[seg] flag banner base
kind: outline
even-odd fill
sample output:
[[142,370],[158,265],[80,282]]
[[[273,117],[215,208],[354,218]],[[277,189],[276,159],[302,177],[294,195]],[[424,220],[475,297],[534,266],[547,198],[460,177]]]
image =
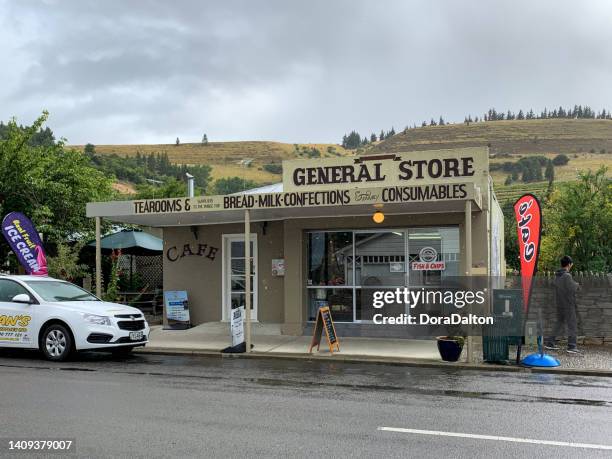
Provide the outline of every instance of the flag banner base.
[[559,360],[548,354],[544,354],[537,352],[539,353],[534,353],[527,356],[521,361],[522,365],[533,367],[555,367],[560,366]]
[[230,346],[225,348],[220,352],[224,353],[245,353],[246,351],[246,342],[242,342],[234,346]]

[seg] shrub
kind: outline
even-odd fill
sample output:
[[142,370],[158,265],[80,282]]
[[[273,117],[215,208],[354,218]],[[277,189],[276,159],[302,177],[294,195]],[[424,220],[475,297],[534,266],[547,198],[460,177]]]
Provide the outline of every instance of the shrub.
[[555,156],[552,161],[555,166],[559,166],[566,165],[569,161],[569,157],[564,154],[560,154],[556,156]]
[[273,163],[271,164],[265,164],[263,167],[264,170],[271,173],[276,174],[282,174],[282,165],[280,164]]

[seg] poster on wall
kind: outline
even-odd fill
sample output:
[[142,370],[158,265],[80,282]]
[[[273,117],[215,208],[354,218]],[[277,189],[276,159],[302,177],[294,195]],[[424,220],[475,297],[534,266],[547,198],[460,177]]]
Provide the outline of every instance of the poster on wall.
[[285,275],[285,260],[283,259],[272,259],[272,276],[277,277],[281,277]]
[[187,291],[164,291],[164,314],[166,319],[164,329],[169,329],[180,330],[190,328],[190,317]]
[[46,258],[41,239],[34,225],[28,217],[19,212],[11,212],[5,216],[2,222],[2,233],[21,264],[29,275],[46,276],[48,272]]

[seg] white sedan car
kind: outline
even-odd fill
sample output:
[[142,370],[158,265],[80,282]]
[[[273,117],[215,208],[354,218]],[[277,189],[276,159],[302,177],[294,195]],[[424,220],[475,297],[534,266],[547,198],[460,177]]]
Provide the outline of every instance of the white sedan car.
[[87,291],[69,282],[48,277],[30,276],[12,276],[0,275],[0,348],[15,348],[39,349],[48,360],[64,361],[73,351],[90,350],[110,350],[118,354],[128,354],[134,347],[147,345],[150,329],[141,311],[133,307],[102,301]]

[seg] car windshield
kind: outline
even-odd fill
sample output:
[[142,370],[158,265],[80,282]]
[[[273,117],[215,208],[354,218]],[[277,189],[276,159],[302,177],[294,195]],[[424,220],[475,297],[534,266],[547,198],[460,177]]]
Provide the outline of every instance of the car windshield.
[[95,296],[83,289],[71,283],[60,281],[26,281],[27,285],[46,301],[64,302],[73,301],[100,301]]

